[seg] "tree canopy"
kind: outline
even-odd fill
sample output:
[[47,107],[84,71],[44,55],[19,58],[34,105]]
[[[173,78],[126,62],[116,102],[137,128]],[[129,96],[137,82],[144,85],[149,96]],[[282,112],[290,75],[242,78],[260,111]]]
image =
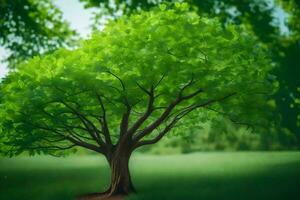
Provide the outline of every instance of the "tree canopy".
[[49,55],[34,58],[20,65],[6,77],[1,86],[1,119],[1,140],[10,148],[6,152],[13,156],[26,150],[32,153],[42,153],[59,154],[58,150],[63,150],[78,146],[84,147],[106,155],[125,140],[131,144],[133,149],[143,145],[157,142],[178,123],[185,124],[182,118],[191,113],[197,114],[206,112],[225,115],[236,123],[256,126],[267,121],[264,113],[271,84],[268,80],[271,67],[267,52],[244,28],[230,25],[224,30],[218,19],[200,16],[188,10],[188,4],[177,4],[173,6],[162,5],[157,9],[128,17],[124,16],[118,20],[110,22],[103,32],[95,33],[91,39],[82,42],[81,46],[75,50],[61,49]]
[[[277,113],[280,113],[280,119],[282,126],[287,128],[297,135],[298,140],[300,140],[300,127],[297,121],[297,116],[300,111],[296,100],[300,98],[298,90],[300,86],[299,77],[299,56],[300,51],[299,42],[300,33],[299,24],[300,16],[299,1],[293,0],[273,0],[275,1],[263,0],[258,1],[248,0],[235,1],[229,0],[217,0],[213,1],[207,0],[184,0],[192,4],[194,9],[196,9],[198,13],[212,17],[217,16],[224,27],[229,23],[242,24],[255,34],[270,50],[273,63],[276,65],[273,72],[280,84],[280,88],[274,96],[276,103]],[[19,62],[41,53],[50,52],[62,46],[69,46],[73,40],[74,33],[66,22],[61,20],[61,11],[53,4],[51,0],[16,0],[12,1],[4,0],[0,0],[0,27],[1,31],[0,36],[0,45],[10,52],[8,59],[10,67],[14,67]],[[120,16],[120,13],[129,14],[134,13],[139,10],[148,10],[162,2],[157,0],[150,1],[146,0],[139,1],[135,0],[128,1],[122,0],[115,1],[101,0],[79,0],[84,4],[86,8],[99,8],[100,14],[95,17],[97,19],[103,15],[116,17]],[[283,10],[286,14],[285,26],[287,32],[283,33],[280,29],[278,18],[278,10]],[[176,0],[164,0],[164,2],[176,2]]]
[[[294,0],[276,0],[272,1],[266,0],[241,0],[237,1],[231,0],[183,0],[189,2],[201,15],[205,14],[211,17],[215,16],[219,17],[224,27],[227,23],[243,24],[250,31],[251,31],[258,37],[260,41],[266,45],[271,53],[272,61],[276,66],[273,72],[280,84],[279,90],[274,96],[277,110],[276,112],[282,127],[287,128],[295,134],[300,142],[300,127],[297,121],[297,116],[300,110],[296,100],[300,98],[298,90],[300,86],[299,71],[300,55],[300,46],[299,42],[300,34],[300,1]],[[123,0],[114,1],[112,5],[109,0],[79,0],[84,3],[86,8],[100,8],[99,13],[95,19],[101,18],[104,15],[110,15],[114,17],[119,17],[120,13],[127,14],[135,13],[139,10],[148,10],[162,2],[159,0],[154,0],[150,1],[146,0],[133,0],[129,1]],[[280,18],[279,13],[286,15],[284,22],[285,33],[282,32],[282,25],[280,25]],[[162,0],[165,2],[177,2],[180,0]],[[284,130],[278,130],[281,132]]]
[[[274,18],[273,14],[275,10],[274,2],[266,0],[255,1],[251,0],[242,0],[238,1],[226,0],[213,0],[215,1],[207,0],[184,0],[191,4],[198,12],[203,14],[207,14],[211,17],[218,16],[223,24],[231,22],[238,24],[246,24],[264,41],[270,42],[274,34],[278,34],[279,30],[278,24],[274,23]],[[150,1],[146,0],[134,0],[130,1],[124,0],[113,1],[113,3],[109,0],[79,0],[83,2],[86,8],[102,8],[98,11],[104,14],[116,15],[119,10],[124,14],[130,14],[135,12],[141,9],[144,10],[148,10],[162,2],[179,2],[179,0],[154,0]],[[275,6],[279,6],[280,1],[277,1]],[[288,2],[293,2],[291,1],[285,1]]]

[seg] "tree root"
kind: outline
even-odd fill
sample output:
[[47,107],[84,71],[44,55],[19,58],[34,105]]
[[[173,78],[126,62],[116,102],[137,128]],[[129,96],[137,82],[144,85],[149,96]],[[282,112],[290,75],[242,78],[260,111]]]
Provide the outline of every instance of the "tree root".
[[110,195],[106,192],[102,193],[95,193],[84,195],[78,197],[77,200],[124,200],[125,195]]

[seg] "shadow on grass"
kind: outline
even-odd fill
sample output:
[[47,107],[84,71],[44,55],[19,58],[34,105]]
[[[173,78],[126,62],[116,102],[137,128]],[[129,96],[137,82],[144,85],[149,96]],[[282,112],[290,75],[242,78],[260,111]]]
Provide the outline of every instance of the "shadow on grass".
[[[155,172],[151,175],[138,176],[137,181],[138,189],[141,193],[130,197],[129,200],[151,200],[155,199],[164,200],[213,200],[275,200],[295,200],[300,198],[300,162],[273,166],[269,166],[269,168],[261,172],[253,174],[236,175],[233,173],[226,176],[200,175],[191,176],[187,174],[178,174],[178,176],[168,176],[168,174],[155,176]],[[140,180],[141,176],[145,180]]]
[[85,168],[83,169],[49,170],[21,171],[17,171],[1,172],[1,187],[0,199],[3,200],[65,200],[72,199],[79,194],[91,193],[102,190],[104,191],[109,180],[107,171],[100,168]]
[[[133,177],[138,193],[127,198],[129,200],[224,200],[262,200],[273,199],[271,200],[299,199],[300,193],[300,154],[294,155],[292,160],[286,159],[286,155],[281,155],[274,158],[266,159],[266,157],[259,155],[249,161],[248,154],[236,156],[234,154],[223,157],[226,154],[203,156],[202,154],[190,156],[187,160],[186,157],[162,157],[138,158],[132,167]],[[83,163],[81,167],[71,168],[73,160],[68,167],[60,167],[61,160],[49,161],[52,165],[48,167],[46,165],[40,168],[30,167],[23,169],[21,165],[29,164],[21,160],[13,163],[20,166],[16,168],[9,168],[9,164],[4,168],[0,168],[0,200],[63,200],[74,199],[75,196],[82,194],[104,191],[109,183],[109,174],[108,167],[103,165],[86,165]],[[33,161],[38,165],[42,161]],[[81,159],[77,159],[77,163]]]

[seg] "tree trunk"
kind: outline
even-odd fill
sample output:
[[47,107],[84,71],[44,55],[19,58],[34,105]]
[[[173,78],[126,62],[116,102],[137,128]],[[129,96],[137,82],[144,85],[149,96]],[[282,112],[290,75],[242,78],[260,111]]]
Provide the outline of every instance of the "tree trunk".
[[106,192],[100,193],[95,193],[81,196],[77,199],[84,200],[108,199],[113,196],[117,196],[120,197],[128,195],[128,194],[136,192],[132,183],[132,182],[129,169],[129,161],[131,154],[130,148],[129,145],[124,144],[126,145],[120,145],[113,151],[109,154],[105,155],[109,163],[111,171],[111,184],[109,188]]
[[[118,195],[127,195],[131,193],[135,192],[135,190],[132,183],[129,168],[129,163],[130,153],[121,152],[117,151],[113,155],[110,161],[109,162],[111,170],[111,185],[108,191],[109,195],[109,196]],[[124,152],[124,149],[120,150]]]

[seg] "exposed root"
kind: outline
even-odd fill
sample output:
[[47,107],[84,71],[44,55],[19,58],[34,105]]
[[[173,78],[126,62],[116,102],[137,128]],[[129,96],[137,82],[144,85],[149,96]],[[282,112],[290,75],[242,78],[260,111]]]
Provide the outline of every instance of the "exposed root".
[[124,200],[125,198],[125,196],[123,195],[112,195],[112,196],[107,193],[92,193],[94,194],[83,195],[77,198],[77,200]]

